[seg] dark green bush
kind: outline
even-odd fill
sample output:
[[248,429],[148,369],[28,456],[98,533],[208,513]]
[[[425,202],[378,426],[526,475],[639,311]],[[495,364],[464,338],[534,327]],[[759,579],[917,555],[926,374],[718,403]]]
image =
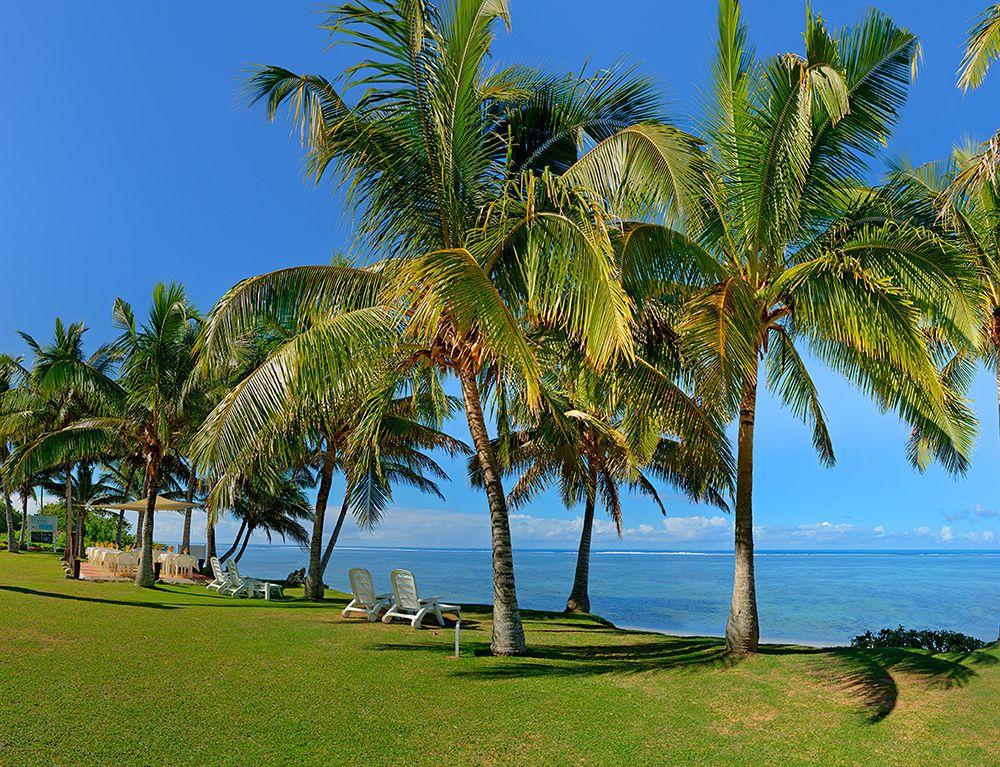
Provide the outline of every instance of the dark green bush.
[[977,638],[957,632],[945,631],[906,629],[902,624],[895,628],[883,628],[876,635],[869,631],[852,638],[851,647],[871,649],[887,647],[924,649],[935,653],[946,652],[969,652],[983,648],[987,643]]

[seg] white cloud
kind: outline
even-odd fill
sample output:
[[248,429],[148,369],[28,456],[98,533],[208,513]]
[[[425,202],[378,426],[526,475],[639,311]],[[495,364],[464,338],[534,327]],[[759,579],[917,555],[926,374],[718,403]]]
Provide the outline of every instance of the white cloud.
[[[995,547],[999,536],[994,529],[966,529],[966,525],[922,526],[910,529],[891,529],[884,524],[866,525],[822,520],[789,525],[755,524],[754,535],[758,548],[874,548]],[[485,511],[464,511],[428,508],[391,508],[386,513],[383,523],[373,531],[359,530],[351,519],[345,526],[341,538],[342,545],[395,547],[486,548],[490,545],[489,514]],[[644,522],[624,529],[619,540],[614,523],[605,516],[598,516],[594,522],[594,549],[614,549],[625,544],[630,549],[732,549],[734,519],[728,515],[665,516],[658,524]],[[572,549],[577,546],[582,525],[582,517],[565,515],[552,518],[519,511],[510,515],[511,538],[515,547]],[[158,514],[155,539],[167,543],[177,543],[181,539],[183,518],[180,514]],[[223,517],[216,528],[219,546],[228,547],[237,532],[238,523],[230,517]],[[195,511],[192,533],[193,542],[203,542],[205,535],[205,515]],[[327,518],[327,534],[335,523],[335,514]],[[266,544],[266,537],[257,534],[252,543]],[[134,526],[135,514],[128,516]]]

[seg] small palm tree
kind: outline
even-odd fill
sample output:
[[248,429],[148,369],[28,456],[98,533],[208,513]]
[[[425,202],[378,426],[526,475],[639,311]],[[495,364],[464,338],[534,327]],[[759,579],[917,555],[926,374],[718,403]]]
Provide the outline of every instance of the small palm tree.
[[[432,478],[448,477],[426,451],[440,448],[454,455],[468,450],[464,444],[440,431],[441,422],[454,410],[454,399],[444,395],[435,376],[430,374],[394,383],[395,396],[382,396],[383,388],[364,401],[350,400],[339,404],[331,398],[313,399],[308,391],[296,390],[286,408],[274,415],[264,436],[245,443],[231,440],[232,426],[241,423],[244,407],[256,407],[255,401],[240,396],[247,381],[243,381],[221,402],[195,438],[194,447],[198,462],[216,474],[216,484],[208,499],[211,517],[238,502],[240,486],[255,477],[274,474],[274,467],[294,465],[315,467],[319,483],[310,539],[306,597],[319,601],[324,597],[323,576],[350,508],[361,526],[374,527],[391,498],[392,484],[405,484],[441,496]],[[346,490],[337,521],[324,547],[323,541],[325,516],[335,472],[345,474]]]
[[64,555],[72,576],[76,547],[73,543],[74,521],[72,487],[73,459],[27,472],[15,472],[14,465],[23,453],[39,441],[88,414],[114,386],[106,376],[112,361],[104,348],[89,357],[85,355],[83,339],[86,328],[82,323],[65,324],[57,317],[52,341],[42,343],[26,333],[20,334],[34,356],[30,369],[21,368],[17,386],[2,395],[0,399],[0,440],[14,440],[18,446],[10,461],[8,482],[27,486],[45,470],[60,471],[63,478],[67,539]]
[[[11,490],[4,478],[4,465],[10,457],[10,446],[7,439],[0,439],[0,492],[4,497],[8,551],[16,554],[19,550],[17,539],[14,533],[14,512],[10,497]],[[0,401],[4,394],[16,386],[16,382],[21,371],[20,359],[11,357],[7,355],[0,355]]]
[[865,189],[858,180],[892,129],[903,101],[919,49],[916,37],[873,10],[857,26],[832,35],[819,17],[807,13],[804,55],[788,53],[760,63],[749,48],[737,1],[721,0],[712,100],[706,130],[707,169],[703,208],[681,229],[642,223],[626,227],[623,280],[650,284],[646,302],[661,284],[665,303],[679,305],[676,321],[663,323],[664,347],[677,350],[702,402],[738,417],[734,588],[726,631],[727,649],[737,653],[755,652],[759,637],[753,553],[753,453],[758,392],[762,384],[812,428],[814,446],[823,465],[835,459],[819,395],[801,346],[890,409],[934,438],[950,470],[964,471],[975,432],[975,419],[966,404],[952,400],[926,347],[923,320],[932,313],[958,339],[975,337],[974,275],[966,258],[946,239],[909,220],[890,191]]
[[187,386],[196,362],[194,346],[199,327],[199,319],[181,286],[157,284],[147,320],[143,325],[137,324],[131,306],[118,298],[113,315],[122,333],[109,348],[109,354],[120,366],[120,377],[116,380],[104,375],[99,396],[95,398],[95,414],[47,434],[27,447],[19,457],[14,469],[15,476],[20,476],[71,461],[125,459],[142,464],[144,472],[143,492],[149,500],[139,533],[143,554],[135,583],[146,588],[155,588],[152,560],[155,498],[163,488],[163,475],[171,466],[180,464],[180,452],[189,438],[190,421],[187,408],[201,393],[198,388],[191,389]]
[[[716,432],[715,466],[708,467],[700,450],[692,450],[691,445],[698,440],[679,440],[659,435],[647,455],[638,455],[628,435],[623,432],[623,417],[611,422],[552,396],[550,401],[558,410],[545,409],[535,416],[529,428],[505,430],[504,438],[494,441],[505,473],[519,475],[507,498],[510,508],[519,508],[552,483],[557,485],[564,505],[569,509],[584,502],[584,513],[573,584],[566,606],[566,612],[590,612],[589,587],[589,566],[595,511],[599,499],[622,537],[621,485],[650,497],[665,515],[666,510],[652,479],[663,481],[679,489],[692,500],[708,502],[728,510],[723,495],[730,481],[726,465],[728,453],[721,431]],[[482,478],[477,466],[470,461],[470,477],[474,485],[481,486]]]
[[234,502],[232,511],[241,522],[241,526],[231,549],[222,557],[224,561],[235,552],[235,560],[239,562],[254,532],[259,530],[265,533],[269,542],[275,534],[304,546],[308,545],[309,534],[299,521],[311,519],[312,512],[305,490],[315,484],[312,477],[304,471],[290,471],[282,474],[276,480],[249,482],[242,487]]
[[[83,459],[76,466],[71,478],[71,495],[77,508],[75,537],[76,543],[76,556],[82,557],[85,544],[83,540],[87,515],[92,511],[99,510],[104,505],[123,502],[130,499],[115,482],[113,476],[103,470],[99,472],[93,462]],[[53,478],[45,478],[40,485],[46,490],[53,493],[59,493],[64,486]]]
[[270,400],[244,428],[257,433],[290,388],[346,389],[355,384],[365,398],[364,376],[374,369],[396,370],[429,364],[459,379],[468,426],[483,473],[490,518],[494,587],[492,650],[499,654],[520,654],[526,647],[516,597],[508,512],[496,457],[489,439],[480,384],[485,374],[519,378],[537,403],[540,369],[523,323],[564,330],[598,367],[631,352],[630,305],[617,279],[610,230],[615,223],[609,204],[639,198],[653,176],[658,197],[678,203],[686,197],[695,144],[678,130],[654,122],[659,110],[648,81],[616,68],[590,78],[555,77],[522,67],[487,69],[495,22],[510,23],[506,0],[459,0],[439,7],[422,0],[401,3],[345,4],[333,9],[325,26],[337,40],[354,45],[363,58],[346,72],[347,90],[341,94],[328,79],[272,66],[256,68],[248,81],[251,102],[263,101],[271,119],[283,105],[289,105],[308,149],[308,168],[316,180],[334,173],[347,189],[349,203],[358,213],[359,244],[376,264],[364,269],[335,266],[284,270],[245,281],[222,297],[206,329],[205,349],[218,366],[231,357],[232,341],[265,317],[309,317],[319,321],[302,330],[253,375]]

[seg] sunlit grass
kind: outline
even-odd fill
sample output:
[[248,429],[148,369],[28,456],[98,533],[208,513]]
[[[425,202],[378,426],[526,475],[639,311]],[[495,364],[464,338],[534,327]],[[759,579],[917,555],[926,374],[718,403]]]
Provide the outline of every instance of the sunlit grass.
[[392,765],[630,764],[988,764],[994,740],[1000,672],[996,647],[964,657],[929,656],[915,651],[850,651],[769,646],[761,655],[736,663],[724,657],[720,641],[619,631],[591,618],[527,612],[525,625],[533,657],[515,659],[487,658],[489,611],[473,608],[463,629],[463,658],[451,659],[453,629],[420,630],[340,618],[341,598],[319,605],[295,600],[278,603],[239,601],[208,594],[203,587],[167,587],[150,592],[128,584],[68,582],[53,555],[0,553],[0,739],[3,764]]

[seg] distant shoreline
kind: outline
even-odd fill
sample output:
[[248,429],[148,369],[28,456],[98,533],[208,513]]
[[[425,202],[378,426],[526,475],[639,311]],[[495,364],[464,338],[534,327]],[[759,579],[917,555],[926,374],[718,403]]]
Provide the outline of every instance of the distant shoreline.
[[[1000,555],[1000,548],[990,549],[757,549],[754,556],[769,555],[921,555]],[[732,550],[708,550],[686,549],[670,550],[648,549],[594,549],[591,555],[614,556],[648,555],[691,556],[733,556]],[[343,545],[337,547],[337,551],[402,551],[425,552],[490,552],[489,547],[440,547]],[[515,548],[514,553],[531,554],[577,554],[577,548]],[[250,543],[247,548],[274,549],[286,548],[291,549],[302,548],[295,544],[262,544]],[[204,542],[192,541],[192,545],[204,545]]]
[[[644,633],[650,633],[667,636],[690,638],[704,638],[718,640],[724,640],[725,636],[704,633],[665,629],[658,629],[636,626],[630,626],[613,624],[616,629]],[[760,645],[792,645],[808,647],[819,649],[828,649],[849,646],[840,643],[811,640],[791,639],[765,636],[760,639]],[[602,616],[598,616],[605,620]]]

